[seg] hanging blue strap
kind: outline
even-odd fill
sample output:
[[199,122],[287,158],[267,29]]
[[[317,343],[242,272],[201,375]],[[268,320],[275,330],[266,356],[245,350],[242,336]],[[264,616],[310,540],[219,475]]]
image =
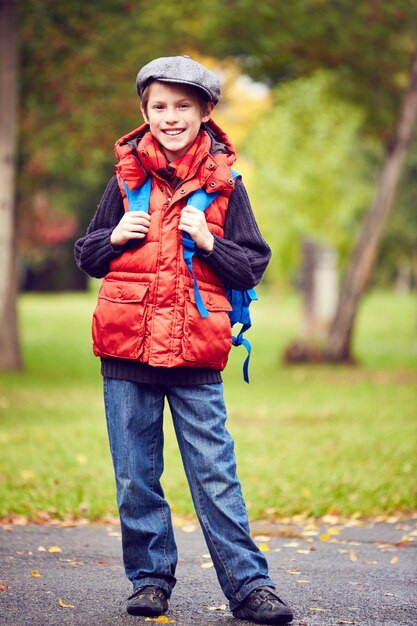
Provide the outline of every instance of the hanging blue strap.
[[236,323],[241,323],[242,326],[237,336],[232,336],[232,344],[235,346],[243,345],[247,351],[247,356],[243,365],[243,374],[245,382],[249,383],[249,366],[251,351],[251,345],[247,339],[243,337],[244,333],[252,326],[249,307],[253,300],[258,300],[258,297],[254,289],[243,291],[228,288],[226,294],[232,306],[232,311],[228,312],[232,327]]

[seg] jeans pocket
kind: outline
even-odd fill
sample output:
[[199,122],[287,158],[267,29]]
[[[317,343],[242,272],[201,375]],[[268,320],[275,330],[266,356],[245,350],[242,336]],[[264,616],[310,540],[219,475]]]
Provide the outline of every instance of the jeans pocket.
[[99,356],[109,356],[137,360],[142,353],[144,338],[144,331],[146,316],[146,309],[149,292],[149,285],[140,283],[104,279],[99,292],[97,305],[94,312],[92,330],[94,355]]
[[223,370],[226,365],[231,346],[231,326],[228,312],[232,308],[225,294],[200,289],[200,293],[209,315],[205,318],[201,317],[197,308],[193,289],[187,288],[185,294],[185,310],[184,331],[182,348],[184,359],[197,366]]

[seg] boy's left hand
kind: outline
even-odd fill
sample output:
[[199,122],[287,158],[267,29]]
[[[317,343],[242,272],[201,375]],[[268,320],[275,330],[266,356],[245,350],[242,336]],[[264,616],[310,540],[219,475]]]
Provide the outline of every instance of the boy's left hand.
[[214,238],[208,229],[206,220],[203,212],[188,204],[181,212],[179,227],[180,230],[188,233],[191,237],[197,246],[197,247],[206,252],[212,252],[214,245]]

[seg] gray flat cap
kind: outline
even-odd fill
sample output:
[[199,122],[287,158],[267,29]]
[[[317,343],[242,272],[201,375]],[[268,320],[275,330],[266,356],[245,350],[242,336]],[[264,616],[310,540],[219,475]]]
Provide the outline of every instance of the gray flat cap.
[[153,60],[142,68],[137,75],[136,84],[137,93],[141,98],[145,88],[150,82],[154,80],[192,85],[200,89],[216,104],[220,97],[221,86],[220,81],[216,75],[197,62],[186,56],[176,56],[172,57],[163,57]]

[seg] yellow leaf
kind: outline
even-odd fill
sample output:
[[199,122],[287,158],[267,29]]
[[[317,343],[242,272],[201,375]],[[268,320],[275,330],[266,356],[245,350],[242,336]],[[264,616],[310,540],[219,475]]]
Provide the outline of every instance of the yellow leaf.
[[328,534],[332,536],[336,536],[340,534],[340,530],[336,528],[331,528],[328,530]]
[[74,608],[74,605],[65,603],[61,596],[58,600],[60,606],[63,608]]
[[324,612],[324,609],[315,607],[310,607],[309,610],[312,611],[320,612]]
[[300,572],[298,570],[294,569],[286,569],[285,572],[294,575],[300,575]]
[[330,535],[327,533],[323,533],[320,537],[320,541],[326,542],[330,540]]
[[297,580],[296,581],[296,582],[301,584],[304,583],[309,584],[310,582],[309,580],[299,579]]
[[208,610],[213,611],[222,611],[226,610],[226,605],[224,604],[219,606],[208,607]]
[[33,479],[35,475],[33,471],[31,470],[23,470],[20,472],[20,476],[23,480],[28,481]]
[[211,561],[207,562],[205,562],[201,564],[201,568],[206,569],[212,568],[213,566],[213,562]]
[[356,562],[357,561],[357,557],[356,553],[352,550],[350,550],[349,553],[349,557],[352,562]]
[[309,549],[299,549],[295,551],[298,554],[310,554],[311,552],[311,550]]
[[395,557],[394,557],[390,560],[390,564],[394,564],[398,563],[399,559],[396,555]]
[[260,543],[258,547],[261,552],[268,552],[270,550],[268,545],[265,543]]
[[43,577],[43,576],[40,572],[36,570],[32,570],[31,574],[33,578],[34,577]]
[[149,617],[145,618],[146,623],[147,622],[166,623],[173,623],[176,621],[172,619],[171,619],[164,615],[160,615],[159,617],[155,618],[151,618]]
[[62,549],[60,547],[56,546],[51,546],[48,550],[49,553],[58,553],[62,552]]

